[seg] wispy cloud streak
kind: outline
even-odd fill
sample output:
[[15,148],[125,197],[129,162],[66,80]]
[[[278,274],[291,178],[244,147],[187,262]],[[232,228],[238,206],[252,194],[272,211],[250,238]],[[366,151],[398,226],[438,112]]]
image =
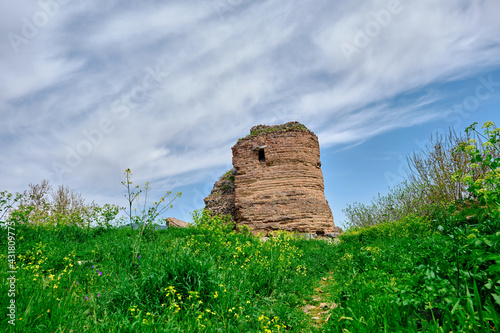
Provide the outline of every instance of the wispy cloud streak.
[[[354,1],[343,3],[322,0],[312,3],[304,0],[291,3],[276,1],[203,2],[197,1],[140,1],[128,4],[119,1],[99,2],[95,0],[86,2],[46,0],[43,6],[27,1],[2,4],[0,30],[0,108],[1,184],[8,188],[17,189],[43,178],[57,179],[81,188],[112,188],[113,174],[120,174],[124,168],[136,169],[159,180],[179,178],[186,184],[199,181],[200,172],[230,164],[230,146],[254,124],[300,120],[317,132],[323,146],[349,146],[388,131],[432,121],[442,117],[439,105],[454,97],[450,90],[436,88],[500,67],[500,22],[496,16],[500,9],[499,1]],[[48,18],[31,38],[23,37],[23,26],[36,15]],[[355,45],[360,32],[371,38],[365,45]],[[67,163],[70,150],[80,155],[78,163]],[[13,47],[12,33],[29,40]],[[358,49],[346,59],[345,44],[353,45]]]

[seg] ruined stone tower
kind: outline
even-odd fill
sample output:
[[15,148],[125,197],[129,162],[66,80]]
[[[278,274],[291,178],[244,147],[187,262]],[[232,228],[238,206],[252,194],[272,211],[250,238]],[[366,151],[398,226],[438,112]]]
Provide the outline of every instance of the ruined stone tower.
[[321,168],[319,143],[317,137],[303,125],[297,122],[291,122],[283,125],[271,126],[260,125],[253,127],[248,136],[238,141],[232,148],[234,170],[223,177],[216,183],[210,196],[205,199],[206,208],[216,213],[230,212],[237,224],[246,224],[258,231],[286,230],[320,234],[333,233],[335,228],[332,213],[324,194],[324,183]]

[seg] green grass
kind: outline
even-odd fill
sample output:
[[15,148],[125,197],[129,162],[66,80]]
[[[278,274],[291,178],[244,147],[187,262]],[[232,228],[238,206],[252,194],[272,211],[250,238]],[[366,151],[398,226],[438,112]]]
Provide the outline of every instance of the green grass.
[[285,124],[279,125],[270,126],[264,125],[258,125],[251,128],[251,133],[247,136],[238,140],[243,140],[257,136],[277,132],[282,132],[280,133],[296,131],[297,132],[308,132],[312,133],[306,126],[296,121],[292,121],[294,122],[289,122]]
[[[265,242],[247,232],[236,233],[218,217],[197,215],[198,226],[186,229],[144,230],[141,243],[137,242],[139,231],[126,228],[105,229],[101,228],[16,226],[17,277],[15,331],[5,315],[0,322],[1,331],[50,332],[138,332],[451,332],[493,332],[500,328],[500,214],[496,211],[477,210],[456,214],[446,212],[431,219],[410,216],[398,222],[387,223],[368,228],[353,229],[342,235],[339,245],[321,240],[304,240],[283,232]],[[320,301],[335,303],[337,308],[325,310],[328,321],[322,320],[319,324],[303,311],[305,303],[317,305]],[[324,299],[313,301],[313,294],[321,281]],[[9,304],[5,282],[0,295],[0,304]],[[1,255],[3,281],[7,278],[6,255]],[[2,238],[0,247],[7,248],[6,236]],[[321,279],[328,276],[327,283]]]
[[[333,249],[324,242],[308,242],[291,238],[289,234],[281,233],[265,243],[250,234],[233,232],[218,219],[204,215],[199,217],[199,226],[186,229],[145,230],[137,257],[131,255],[137,251],[139,231],[126,228],[104,229],[86,229],[68,226],[64,228],[16,225],[17,279],[16,305],[17,309],[15,331],[37,332],[102,331],[215,332],[259,332],[310,331],[310,320],[301,309],[302,299],[311,292],[314,284],[329,267],[327,252]],[[0,322],[1,330],[13,329],[4,315]],[[0,304],[8,304],[7,290],[1,290]],[[4,280],[9,269],[5,266],[1,268]],[[4,236],[1,242],[2,249],[8,248]],[[309,251],[317,260],[305,257]],[[2,254],[1,263],[6,264],[6,255]],[[319,258],[320,253],[326,257]]]
[[[109,227],[119,211],[117,206],[81,206],[81,213],[66,214],[38,195],[42,186],[30,186],[33,193],[25,196],[0,191],[0,220],[7,219],[1,226],[0,251],[0,301],[5,315],[0,318],[0,331],[21,332],[373,332],[500,332],[500,156],[500,132],[491,121],[483,124],[485,142],[480,150],[473,140],[457,147],[471,155],[470,168],[447,176],[466,185],[469,196],[451,205],[421,191],[409,191],[404,187],[389,198],[380,197],[372,207],[361,206],[348,209],[352,227],[335,242],[300,239],[289,233],[278,232],[265,243],[242,227],[237,233],[229,219],[198,212],[194,214],[195,227],[154,231],[152,227],[137,230]],[[127,168],[125,185],[128,195],[130,220],[142,225],[153,224],[180,194],[165,203],[170,191],[150,208],[144,203],[138,215],[132,214],[131,207],[141,191],[138,186],[132,188],[131,173]],[[308,130],[299,123],[287,123],[284,128],[257,126],[251,135],[277,130]],[[10,324],[7,307],[15,300],[15,326]],[[489,171],[478,175],[474,170],[481,167]],[[147,182],[143,193],[146,200],[149,187]],[[15,275],[15,286],[9,281]],[[468,130],[476,131],[474,123]],[[15,258],[9,253],[15,249]]]
[[336,248],[338,255],[335,259],[335,282],[330,293],[333,300],[340,304],[325,327],[325,332],[341,332],[345,330],[352,332],[495,332],[500,328],[500,215],[497,210],[474,220],[472,225],[463,214],[450,214],[435,218],[409,217],[397,222],[381,224],[373,227],[351,230],[341,237],[342,241]]

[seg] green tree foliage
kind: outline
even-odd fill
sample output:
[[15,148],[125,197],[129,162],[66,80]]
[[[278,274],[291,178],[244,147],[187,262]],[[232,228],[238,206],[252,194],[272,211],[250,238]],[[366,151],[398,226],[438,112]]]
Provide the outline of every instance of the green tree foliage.
[[50,226],[61,225],[59,226],[72,225],[81,227],[100,226],[109,226],[119,213],[119,207],[115,205],[106,204],[102,207],[94,203],[86,204],[81,195],[73,190],[61,184],[55,191],[48,180],[44,180],[39,184],[29,184],[29,188],[23,194],[18,197],[19,205],[14,209],[10,209],[8,219],[13,222],[23,224],[33,224],[46,226]]
[[415,152],[406,158],[411,171],[409,174],[409,182],[420,185],[426,189],[425,194],[428,203],[447,204],[468,198],[467,185],[452,176],[457,172],[466,172],[470,171],[470,159],[466,153],[454,149],[461,143],[466,142],[470,139],[470,135],[456,134],[456,132],[450,129],[448,135],[441,135],[431,138],[428,145],[421,152]]
[[[347,210],[351,228],[341,236],[336,274],[336,297],[341,299],[341,310],[335,313],[332,321],[327,326],[326,331],[354,331],[358,332],[397,331],[422,332],[497,332],[500,326],[500,180],[500,131],[493,122],[486,122],[482,127],[482,131],[476,129],[477,122],[467,128],[465,137],[451,135],[446,138],[440,137],[425,151],[408,159],[414,168],[409,182],[405,183],[385,197],[379,197],[372,206],[358,205]],[[421,197],[402,195],[416,188]],[[400,197],[408,197],[410,202],[399,203]],[[416,211],[409,210],[411,202],[415,203]],[[386,213],[396,210],[392,215]]]
[[467,191],[482,204],[496,204],[500,203],[500,129],[496,127],[494,123],[489,121],[482,126],[484,133],[480,133],[476,128],[477,123],[472,124],[466,131],[476,133],[482,139],[486,141],[480,145],[476,140],[470,140],[466,143],[462,143],[456,147],[456,152],[466,152],[470,157],[470,169],[465,172],[456,171],[455,178],[468,185]]
[[[429,145],[422,151],[408,156],[408,163],[410,167],[410,172],[407,180],[390,190],[389,194],[384,196],[378,195],[369,205],[357,203],[350,205],[344,210],[347,220],[345,224],[349,227],[357,227],[370,226],[380,223],[397,221],[410,214],[415,214],[421,216],[432,216],[435,212],[454,204],[458,209],[472,199],[479,198],[484,202],[493,200],[498,202],[499,164],[500,159],[499,138],[499,131],[492,122],[488,122],[482,127],[486,130],[484,134],[475,130],[475,124],[468,128],[464,134],[457,134],[452,130],[445,136],[431,137]],[[481,144],[481,140],[486,141]]]
[[10,193],[9,192],[4,190],[5,191],[0,191],[0,221],[3,222],[6,217],[8,218],[11,210],[16,207],[19,201],[22,197],[22,195],[18,193],[14,194]]
[[423,184],[411,183],[406,181],[392,189],[387,195],[383,196],[379,194],[376,198],[372,199],[371,204],[354,203],[343,210],[347,219],[346,223],[347,227],[366,227],[385,222],[390,222],[397,221],[411,214],[422,215],[430,214],[434,211],[434,207],[430,204],[426,194],[429,189]]

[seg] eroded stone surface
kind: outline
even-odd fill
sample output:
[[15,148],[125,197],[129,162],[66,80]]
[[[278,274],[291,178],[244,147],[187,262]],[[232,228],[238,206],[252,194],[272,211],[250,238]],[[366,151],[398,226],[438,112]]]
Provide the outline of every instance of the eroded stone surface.
[[234,180],[233,169],[221,177],[214,185],[213,189],[208,197],[204,199],[206,209],[217,215],[228,215],[234,218],[235,214],[235,207]]
[[176,227],[185,228],[189,227],[189,223],[186,222],[172,217],[168,217],[167,220],[167,226],[170,227]]
[[205,199],[206,208],[214,212],[230,213],[238,224],[245,224],[259,231],[287,230],[322,235],[336,231],[331,210],[324,195],[324,184],[321,168],[319,143],[317,137],[302,124],[294,122],[276,126],[259,125],[252,128],[250,135],[240,140],[233,146],[234,188],[228,193],[220,190],[224,186],[223,179],[216,183],[210,196]]

